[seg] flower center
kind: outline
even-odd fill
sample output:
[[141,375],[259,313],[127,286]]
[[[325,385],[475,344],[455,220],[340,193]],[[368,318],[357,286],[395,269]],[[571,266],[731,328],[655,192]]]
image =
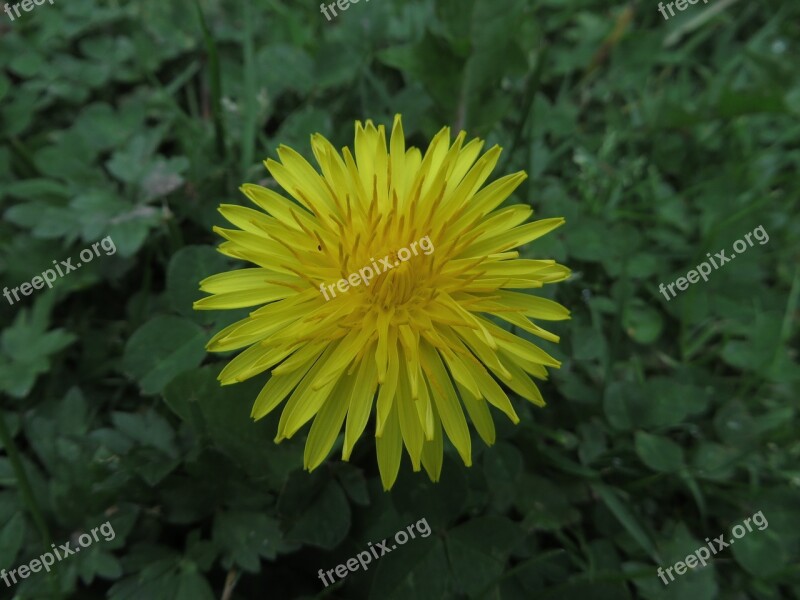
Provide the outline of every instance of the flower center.
[[421,274],[419,269],[414,269],[410,262],[402,262],[397,259],[395,252],[390,258],[391,269],[380,274],[376,279],[370,290],[371,303],[387,308],[392,306],[398,307],[406,304],[414,297]]

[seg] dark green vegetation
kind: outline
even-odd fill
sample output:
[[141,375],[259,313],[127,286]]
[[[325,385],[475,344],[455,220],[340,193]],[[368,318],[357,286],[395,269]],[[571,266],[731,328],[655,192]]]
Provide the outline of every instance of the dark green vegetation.
[[[669,599],[800,598],[800,447],[797,416],[800,385],[797,350],[800,166],[800,4],[784,1],[698,3],[666,23],[650,1],[630,9],[600,0],[374,0],[357,4],[328,24],[315,2],[204,2],[199,12],[190,2],[56,0],[12,23],[0,12],[0,280],[13,288],[110,234],[118,249],[13,305],[0,296],[0,384],[4,451],[0,459],[0,568],[12,569],[110,519],[117,535],[59,563],[52,578],[38,572],[10,591],[0,582],[0,597],[198,600],[225,599],[318,598]],[[282,142],[309,156],[308,135],[319,130],[339,146],[352,143],[353,119],[371,118],[386,124],[399,111],[412,142],[421,146],[445,123],[504,146],[499,174],[524,169],[531,175],[512,201],[531,203],[538,217],[565,216],[568,224],[525,250],[530,257],[553,257],[574,269],[573,279],[546,290],[573,311],[573,320],[558,324],[561,345],[542,344],[565,363],[541,389],[550,404],[543,410],[515,401],[522,423],[514,428],[497,412],[498,442],[489,450],[474,436],[474,466],[466,469],[448,446],[440,484],[412,472],[407,457],[392,493],[381,492],[371,437],[361,439],[349,465],[334,457],[311,476],[301,470],[304,435],[274,446],[277,414],[253,425],[248,414],[263,378],[221,390],[214,378],[226,357],[205,355],[203,343],[235,314],[191,312],[200,278],[234,265],[213,251],[219,202],[246,202],[236,187],[268,176],[260,163]],[[719,554],[709,568],[684,575],[666,589],[656,575],[656,565],[668,566],[760,510],[770,523]],[[424,516],[434,530],[327,590],[316,576]],[[771,237],[667,303],[657,290],[761,224]]]

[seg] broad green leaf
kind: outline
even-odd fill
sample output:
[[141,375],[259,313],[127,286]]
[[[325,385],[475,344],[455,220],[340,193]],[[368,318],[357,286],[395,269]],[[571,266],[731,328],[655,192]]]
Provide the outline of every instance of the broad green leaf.
[[294,541],[326,549],[332,549],[340,543],[349,531],[351,522],[351,512],[345,495],[338,483],[331,481],[322,491],[316,495],[300,516],[289,529],[286,535],[287,540]]
[[376,566],[368,565],[370,570],[375,569],[375,574],[369,594],[369,600],[399,600],[409,598],[417,600],[438,600],[449,597],[449,591],[453,589],[453,583],[450,574],[447,555],[442,541],[432,536],[427,539],[421,539],[410,541],[405,545],[394,550],[389,555],[381,557]]
[[201,437],[208,436],[216,447],[233,459],[235,463],[254,475],[265,476],[277,488],[281,487],[291,471],[302,468],[302,444],[297,440],[287,440],[280,444],[273,443],[276,432],[278,415],[271,415],[255,423],[250,417],[252,405],[264,383],[263,379],[256,378],[231,386],[221,386],[217,378],[222,365],[187,371],[176,378],[165,389],[164,398],[170,408],[192,427],[196,434]]
[[684,466],[684,460],[683,449],[677,444],[668,438],[661,436],[654,435],[644,432],[637,432],[635,436],[635,445],[637,454],[645,465],[656,471],[663,472],[676,472]]
[[737,562],[753,577],[767,578],[786,567],[788,558],[787,553],[777,533],[767,528],[761,531],[751,522],[752,531],[747,531],[745,525],[739,523],[736,532],[743,537],[737,539],[731,534],[726,535],[726,539],[731,543],[730,549]]
[[623,326],[630,337],[639,343],[644,344],[651,344],[657,341],[663,329],[663,321],[659,312],[638,299],[636,299],[624,308],[623,316]]
[[206,355],[205,346],[207,335],[202,328],[188,320],[179,317],[165,316],[158,316],[147,322],[133,334],[126,345],[122,363],[123,371],[137,381],[142,392],[146,394],[154,394],[162,391],[167,384],[181,373],[197,367]]
[[523,469],[523,459],[518,449],[509,444],[500,441],[493,447],[492,451],[484,454],[483,461],[483,469],[487,485],[497,507],[504,511],[512,502],[515,496],[520,476]]
[[262,557],[270,560],[274,560],[278,551],[282,548],[283,537],[278,521],[260,512],[244,511],[233,511],[217,514],[214,520],[213,533],[213,540],[215,544],[223,553],[222,563],[225,569],[230,569],[236,566],[252,573],[257,573],[260,569],[260,561]]
[[523,534],[515,523],[502,517],[486,516],[472,520],[449,531],[446,540],[446,546],[454,579],[461,590],[471,597],[475,597],[503,573],[509,555],[524,538]]
[[180,314],[189,317],[194,317],[200,314],[213,314],[206,311],[194,311],[192,307],[193,302],[208,294],[199,291],[199,282],[214,274],[231,269],[228,260],[211,246],[185,246],[171,257],[167,273],[167,295],[171,308]]

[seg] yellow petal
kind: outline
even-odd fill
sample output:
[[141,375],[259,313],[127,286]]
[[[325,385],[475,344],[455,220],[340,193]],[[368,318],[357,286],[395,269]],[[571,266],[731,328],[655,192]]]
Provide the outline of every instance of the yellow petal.
[[524,398],[539,406],[545,406],[545,402],[536,385],[524,371],[512,361],[506,361],[506,365],[512,377],[507,377],[495,371],[495,375],[507,386]]
[[459,257],[471,257],[485,255],[512,249],[530,242],[548,233],[566,222],[564,218],[559,218],[542,219],[512,229],[471,245],[465,251],[461,253]]
[[333,205],[332,201],[328,199],[327,195],[321,196],[316,193],[318,187],[301,178],[299,173],[272,159],[268,159],[264,163],[272,176],[284,190],[299,203],[310,211],[322,222],[327,222],[327,216]]
[[275,218],[283,225],[299,232],[303,232],[303,226],[310,229],[318,229],[312,214],[299,207],[286,198],[274,191],[264,187],[252,184],[243,184],[240,189],[250,200]]
[[382,436],[376,439],[376,445],[377,459],[380,475],[384,490],[388,491],[395,483],[398,473],[402,455],[402,441],[396,403],[391,408]]
[[390,413],[397,392],[398,378],[400,375],[400,360],[398,356],[397,341],[388,344],[388,367],[387,374],[384,380],[381,384],[376,407],[376,437],[380,437],[383,432],[387,418]]
[[445,431],[467,466],[471,466],[471,441],[465,417],[454,390],[449,376],[445,369],[438,352],[426,342],[421,344],[422,364],[429,382],[433,400]]
[[492,369],[503,373],[508,376],[510,375],[501,362],[498,357],[495,350],[488,345],[483,338],[477,335],[473,330],[462,327],[454,327],[453,329],[479,359],[484,364]]
[[321,353],[321,350],[315,355],[309,357],[293,371],[285,375],[277,375],[273,374],[263,388],[256,400],[251,412],[251,417],[255,420],[262,418],[268,414],[284,400],[306,374],[313,365]]
[[223,329],[214,336],[206,345],[207,350],[213,352],[224,352],[238,349],[263,340],[272,333],[281,329],[287,321],[291,320],[291,316],[277,319],[271,317],[259,318],[249,318],[235,323]]
[[499,385],[483,366],[479,366],[473,371],[473,375],[479,387],[482,397],[486,398],[488,402],[506,414],[513,423],[517,424],[520,420],[513,407],[508,397]]
[[287,275],[262,268],[247,268],[221,273],[208,277],[200,282],[200,290],[207,293],[216,294],[253,290],[266,285],[282,285],[289,292],[292,285],[302,280],[295,275]]
[[406,377],[402,376],[399,381],[396,401],[402,436],[411,460],[414,472],[420,470],[420,459],[425,437],[416,407],[416,403],[411,397],[409,383]]
[[[453,226],[452,231],[459,231],[490,213],[513,193],[519,185],[527,179],[527,175],[523,172],[518,172],[500,178],[479,192],[470,200],[469,205],[458,218]],[[532,209],[525,205],[517,205],[499,211],[479,224],[477,230],[488,233],[499,233],[506,230],[509,222],[515,225],[523,221],[533,213]],[[522,217],[522,221],[516,220]]]
[[359,331],[355,330],[350,331],[337,345],[337,352],[335,356],[329,360],[323,369],[321,369],[316,379],[313,383],[312,389],[317,390],[328,384],[332,378],[338,378],[341,374],[352,361],[363,347],[372,333],[367,329]]
[[[353,447],[364,431],[372,408],[373,400],[377,384],[377,377],[375,363],[369,359],[361,361],[356,378],[355,384],[350,397],[342,456],[343,460],[349,460]],[[372,345],[365,351],[368,356],[372,351]]]
[[479,394],[475,395],[456,380],[456,384],[462,401],[478,433],[487,445],[493,445],[495,441],[495,429],[492,417],[485,400]]
[[224,386],[243,381],[260,373],[278,363],[291,353],[291,348],[281,347],[265,348],[260,345],[254,345],[241,353],[228,363],[217,378]]
[[499,296],[498,301],[502,304],[515,309],[521,309],[523,315],[544,320],[563,320],[571,318],[569,310],[556,302],[551,300],[530,294],[526,294],[515,292],[509,292],[500,290],[497,294]]
[[365,127],[361,122],[356,122],[355,128],[354,151],[359,178],[364,189],[367,193],[367,197],[371,199],[375,175],[374,156],[377,150],[377,146],[379,141],[377,132],[372,122],[368,120]]
[[290,437],[303,425],[315,415],[337,382],[338,378],[332,379],[326,387],[316,391],[311,390],[311,385],[316,376],[336,352],[339,344],[330,344],[301,381],[289,398],[281,415],[275,440],[277,442]]
[[282,286],[265,285],[256,289],[219,294],[212,296],[206,297],[194,302],[193,307],[196,310],[214,310],[242,308],[259,305],[284,299],[297,293]]
[[528,361],[556,368],[560,367],[562,363],[534,344],[518,336],[512,334],[504,330],[493,323],[481,317],[479,318],[497,342],[498,347],[524,359]]
[[348,399],[352,395],[356,377],[345,375],[337,384],[331,394],[326,400],[314,419],[304,450],[304,468],[310,471],[314,470],[328,455],[341,429],[345,416],[348,411]]
[[486,152],[474,165],[453,192],[446,206],[437,217],[442,227],[448,220],[468,203],[472,202],[474,195],[488,178],[496,165],[501,153],[501,148],[495,145]]
[[438,482],[440,477],[443,461],[443,436],[441,422],[437,414],[434,414],[434,425],[433,434],[430,440],[426,440],[423,446],[421,461],[430,479],[434,482]]
[[479,155],[484,145],[484,141],[476,138],[462,147],[457,160],[449,177],[448,185],[446,193],[450,194],[456,189],[475,162]]
[[395,115],[390,141],[390,162],[392,183],[392,187],[400,198],[404,198],[406,189],[405,184],[405,139],[400,115]]
[[405,353],[406,361],[404,361],[406,365],[412,398],[418,398],[418,375],[420,371],[419,362],[419,336],[417,332],[405,324],[401,324],[398,329],[400,337]]
[[304,374],[310,366],[321,354],[328,344],[324,341],[313,343],[308,343],[298,350],[271,371],[273,376],[283,376],[305,368]]
[[435,433],[435,408],[431,396],[429,384],[422,371],[422,366],[419,367],[420,373],[418,374],[419,384],[419,394],[416,400],[416,407],[419,420],[423,428],[424,435],[426,440],[433,440]]

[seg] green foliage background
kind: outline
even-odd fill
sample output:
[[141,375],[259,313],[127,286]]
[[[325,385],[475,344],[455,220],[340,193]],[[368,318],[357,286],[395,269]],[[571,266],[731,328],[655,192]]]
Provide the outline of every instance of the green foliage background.
[[[611,3],[600,0],[364,0],[328,23],[314,2],[263,0],[188,2],[55,0],[12,22],[0,12],[0,285],[14,287],[109,234],[119,248],[11,307],[0,299],[0,380],[4,426],[0,473],[0,568],[11,569],[109,519],[118,535],[58,564],[55,575],[35,574],[0,597],[177,600],[288,598],[371,599],[520,598],[685,600],[800,598],[800,444],[797,439],[800,149],[800,4],[775,0],[700,2],[666,22],[653,2]],[[546,290],[573,311],[573,320],[557,324],[562,343],[546,347],[565,363],[542,388],[549,407],[537,410],[516,398],[522,422],[516,427],[497,414],[498,442],[488,450],[476,439],[473,468],[465,468],[448,446],[440,484],[412,472],[406,458],[393,491],[381,492],[371,437],[361,439],[349,464],[333,458],[311,476],[301,470],[303,437],[273,445],[277,416],[252,424],[248,411],[265,377],[222,390],[214,379],[226,357],[205,355],[208,337],[240,315],[191,311],[199,279],[233,265],[214,250],[219,202],[246,203],[236,189],[242,181],[271,184],[261,163],[282,142],[309,156],[309,134],[320,131],[338,146],[352,143],[353,120],[369,118],[389,125],[395,112],[403,113],[406,133],[420,147],[445,123],[504,146],[499,175],[523,168],[531,176],[511,201],[531,203],[539,217],[566,216],[568,225],[525,249],[529,257],[553,257],[575,270],[572,279]],[[656,576],[657,565],[668,566],[760,510],[770,523],[666,588]],[[422,517],[434,530],[327,589],[316,576]],[[761,224],[771,237],[667,303],[657,289]]]

